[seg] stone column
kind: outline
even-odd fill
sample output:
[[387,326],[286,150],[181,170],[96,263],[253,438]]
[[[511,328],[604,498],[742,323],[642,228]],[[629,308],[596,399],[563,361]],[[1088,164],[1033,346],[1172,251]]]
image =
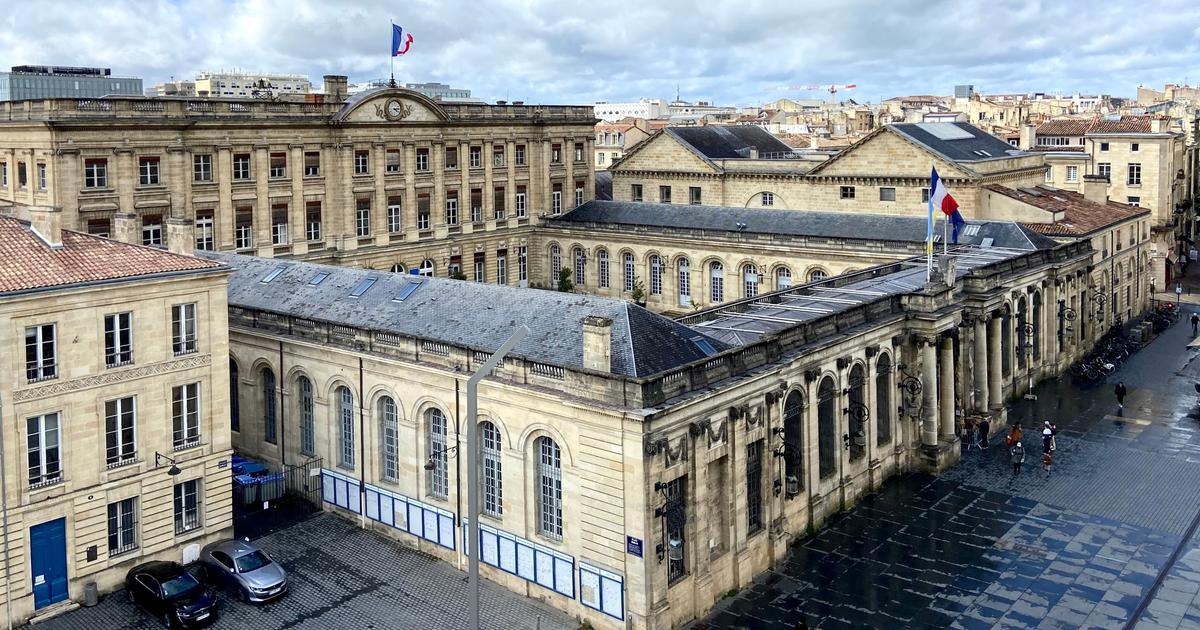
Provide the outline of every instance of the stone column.
[[[516,142],[510,138],[506,143],[506,179],[505,198],[506,220],[515,221],[516,211],[515,197],[516,191],[516,152],[515,150]],[[528,154],[526,158],[528,161]]]
[[585,140],[584,154],[586,170],[586,176],[584,184],[584,203],[594,198],[595,183],[594,144],[594,137],[590,135]]
[[938,405],[939,401],[937,389],[937,359],[935,345],[935,341],[931,339],[925,339],[920,341],[920,349],[922,373],[922,387],[923,407],[921,437],[922,445],[929,446],[936,446],[938,441],[938,422],[939,418]]
[[[445,143],[435,140],[430,149],[430,164],[433,171],[433,188],[429,193],[431,214],[435,213],[440,209],[444,214],[446,202],[446,164]],[[463,167],[465,156],[459,155],[459,168]]]
[[217,148],[216,163],[214,167],[214,174],[218,187],[218,204],[214,219],[214,227],[216,231],[217,248],[221,250],[234,250],[235,216],[235,211],[232,200],[232,167],[231,148],[226,146]]
[[564,139],[563,148],[563,157],[566,169],[561,206],[562,213],[570,212],[575,206],[575,178],[574,174],[575,158],[575,141],[574,137],[568,137]]
[[334,226],[335,228],[334,237],[339,244],[338,249],[352,250],[357,249],[356,222],[356,197],[353,190],[354,186],[354,157],[355,147],[351,144],[342,144],[339,149],[337,155],[340,190],[339,197],[334,199],[333,211],[327,215],[335,218]]
[[383,142],[372,143],[370,167],[372,171],[372,180],[374,188],[374,193],[371,198],[371,211],[370,223],[372,235],[375,239],[374,245],[379,246],[386,245],[390,239],[387,227],[387,200],[385,179],[387,147]]
[[[118,194],[119,212],[126,214],[136,214],[134,207],[134,189],[137,182],[138,174],[132,150],[122,148],[115,151],[117,156],[115,173],[110,173],[108,186],[116,189]],[[10,185],[16,188],[17,182],[10,180]]]
[[274,252],[271,233],[271,204],[269,196],[269,147],[265,145],[255,145],[252,167],[256,189],[256,197],[253,214],[253,222],[254,244],[257,249],[257,255],[263,257],[272,257]]
[[944,439],[953,439],[955,435],[955,377],[954,340],[952,336],[946,335],[940,340],[939,366],[940,376],[939,383],[940,405],[939,436]]
[[494,195],[493,152],[494,140],[485,140],[481,146],[481,158],[484,168],[484,181],[481,192],[481,205],[482,219],[486,225],[490,224],[494,225]]
[[1002,347],[1002,318],[997,314],[993,314],[987,325],[988,329],[987,340],[988,357],[987,380],[989,409],[994,410],[1000,409],[1003,405],[1003,386],[1002,363],[1003,353],[1009,350]]
[[[403,222],[407,241],[416,241],[418,237],[417,208],[417,195],[415,187],[415,175],[416,147],[414,143],[406,140],[403,144],[402,166],[404,175],[404,196],[402,200],[403,208]],[[433,192],[431,200],[442,194],[440,185]],[[440,180],[442,174],[435,174],[435,182]],[[440,145],[434,145],[432,151],[437,149]]]
[[192,174],[185,159],[187,154],[182,146],[168,148],[168,167],[165,173],[170,192],[170,207],[169,216],[173,218],[191,218],[193,214],[190,207],[190,184],[192,180]]
[[292,254],[307,254],[308,248],[306,229],[306,206],[303,193],[304,179],[304,144],[290,144],[289,149],[287,171],[291,186],[291,196],[289,206],[289,238]]
[[973,357],[973,387],[975,395],[975,410],[986,412],[989,408],[989,373],[988,364],[991,359],[988,353],[987,323],[983,315],[974,320],[973,329],[974,350]]
[[[470,222],[471,189],[470,176],[470,149],[471,139],[469,138],[460,143],[459,159],[461,179],[458,194],[458,222],[459,226]],[[436,210],[438,217],[434,222],[439,225],[446,225],[446,209],[444,205]]]

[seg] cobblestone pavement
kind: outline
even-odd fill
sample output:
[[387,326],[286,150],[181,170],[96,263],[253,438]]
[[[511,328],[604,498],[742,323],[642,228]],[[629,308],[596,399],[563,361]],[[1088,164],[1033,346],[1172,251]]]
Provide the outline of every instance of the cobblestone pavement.
[[[354,523],[327,513],[256,541],[289,572],[290,593],[276,602],[256,607],[237,602],[221,591],[220,618],[212,628],[267,630],[285,629],[316,630],[454,629],[466,627],[466,574],[444,562],[396,543],[376,533],[359,529]],[[484,580],[481,593],[481,617],[487,629],[575,629],[579,625],[562,613],[532,599],[525,598]],[[123,591],[108,595],[97,607],[76,610],[38,625],[43,630],[137,630],[162,628],[161,624],[130,604]]]
[[1021,475],[1012,475],[1001,436],[991,449],[966,451],[962,463],[938,477],[910,474],[892,482],[797,545],[786,561],[721,606],[694,628],[794,628],[803,620],[812,628],[1121,628],[1132,620],[1136,628],[1200,628],[1200,535],[1183,542],[1200,508],[1200,421],[1193,383],[1200,382],[1200,359],[1185,347],[1192,333],[1185,321],[1174,326],[1129,360],[1111,379],[1124,381],[1130,391],[1124,410],[1117,407],[1110,383],[1082,391],[1063,380],[1039,386],[1037,401],[1019,401],[1009,408],[1010,421],[1021,420],[1028,434],[1050,419],[1060,427],[1053,474],[1042,473],[1039,457],[1031,457]]

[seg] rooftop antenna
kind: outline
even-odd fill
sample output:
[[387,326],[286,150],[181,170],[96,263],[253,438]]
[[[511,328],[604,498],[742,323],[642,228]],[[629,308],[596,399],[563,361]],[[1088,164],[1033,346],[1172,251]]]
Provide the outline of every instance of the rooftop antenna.
[[678,83],[677,84],[676,95],[676,99],[675,99],[677,102],[680,101],[680,87]]

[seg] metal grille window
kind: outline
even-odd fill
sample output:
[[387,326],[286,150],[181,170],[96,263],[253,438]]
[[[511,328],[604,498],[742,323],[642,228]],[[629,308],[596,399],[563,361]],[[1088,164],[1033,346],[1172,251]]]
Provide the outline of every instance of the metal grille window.
[[110,556],[114,556],[132,551],[138,548],[136,537],[136,498],[133,497],[107,505],[108,519],[108,550]]
[[524,282],[528,281],[528,265],[527,246],[518,246],[518,279],[520,282]]
[[87,159],[85,162],[84,174],[85,172],[85,188],[107,188],[107,159]]
[[158,157],[153,156],[151,157],[143,157],[139,158],[139,184],[143,186],[156,185],[160,184],[160,166]]
[[195,182],[212,182],[212,154],[199,154],[193,156],[193,174]]
[[763,529],[762,510],[762,451],[763,441],[760,439],[748,445],[746,453],[747,520],[748,528],[748,533],[754,533]]
[[43,324],[25,328],[26,379],[30,382],[35,382],[55,378],[57,374],[56,355],[56,324]]
[[214,219],[210,211],[206,214],[198,213],[195,224],[196,234],[196,249],[202,251],[213,251],[215,248]]
[[758,296],[759,275],[756,266],[751,264],[747,264],[743,266],[744,297],[749,298]]
[[132,396],[106,402],[106,465],[111,468],[133,462],[137,459],[136,436],[136,399]]
[[559,272],[562,267],[561,256],[560,250],[558,245],[551,245],[550,250],[550,280],[551,284],[556,284]]
[[56,412],[27,418],[27,448],[28,482],[31,487],[48,485],[61,481],[59,414]]
[[434,464],[432,469],[427,471],[427,491],[429,495],[445,499],[448,495],[448,464],[447,441],[447,425],[445,416],[439,409],[433,408],[425,412],[426,419],[427,447],[430,461]]
[[479,426],[481,439],[480,445],[483,464],[482,490],[481,494],[482,500],[481,509],[485,514],[499,518],[503,513],[502,498],[503,489],[502,484],[502,439],[499,431],[495,424],[489,421],[482,421]]
[[198,445],[200,440],[199,383],[195,383],[174,387],[172,391],[173,447],[176,450]]
[[720,262],[713,262],[710,266],[711,303],[720,303],[724,301],[723,267]]
[[106,364],[109,368],[131,364],[133,360],[131,325],[132,314],[128,312],[105,315],[105,350]]
[[562,510],[561,454],[558,445],[550,437],[541,437],[536,440],[538,492],[538,533],[560,541],[563,535]]
[[340,428],[339,451],[339,465],[345,468],[353,469],[355,463],[354,452],[354,404],[353,395],[347,387],[343,386],[338,389],[338,404],[337,409]]
[[524,186],[518,186],[515,195],[515,210],[517,218],[523,218],[527,216],[526,207],[526,190]]
[[581,287],[585,285],[586,273],[586,264],[587,260],[584,251],[580,248],[574,249],[574,282],[576,286]]
[[369,150],[356,150],[354,153],[354,175],[365,175],[369,174],[369,163],[370,155]]
[[633,292],[635,283],[635,265],[634,256],[630,253],[625,253],[622,258],[623,264],[623,290],[626,292]]
[[267,443],[275,444],[277,440],[277,415],[276,380],[273,371],[268,368],[263,368],[262,374],[263,413],[264,431],[264,438]]
[[251,177],[251,159],[249,154],[235,154],[233,157],[232,167],[234,180],[249,180]]
[[398,197],[392,197],[388,199],[387,212],[387,228],[388,232],[393,234],[401,232],[402,227],[402,210],[401,199]]
[[195,479],[174,485],[174,504],[175,534],[181,534],[201,527],[200,496],[200,481]]
[[888,354],[881,354],[876,367],[876,403],[875,407],[877,444],[882,445],[891,442],[891,420],[893,411],[891,377],[891,362]]
[[458,202],[457,195],[455,194],[447,197],[446,206],[446,223],[450,226],[454,226],[458,224]]
[[661,295],[663,290],[663,263],[661,257],[657,255],[651,255],[650,260],[650,293],[653,295]]
[[306,236],[309,241],[316,241],[321,239],[322,227],[322,219],[321,202],[317,201],[306,202]]
[[680,306],[690,306],[691,302],[690,271],[690,264],[687,258],[680,258],[677,264],[677,283],[679,303]]
[[371,231],[370,220],[370,200],[366,199],[359,199],[356,204],[356,235],[359,237],[365,237],[369,236]]
[[298,380],[301,448],[301,453],[312,456],[315,452],[315,434],[314,401],[312,383],[307,377],[301,376]]
[[686,550],[684,534],[686,523],[686,497],[687,479],[686,475],[667,482],[665,492],[666,500],[664,524],[666,542],[668,546],[675,544],[676,554],[668,554],[668,584],[673,584],[687,575],[686,558]]
[[142,245],[150,247],[159,247],[163,245],[162,236],[161,215],[149,215],[142,218]]
[[384,480],[397,481],[399,474],[398,447],[399,436],[398,431],[397,408],[392,398],[385,396],[380,399],[379,406],[382,466],[382,476]]
[[600,250],[597,255],[598,273],[598,280],[600,288],[609,288],[610,284],[609,269],[609,256],[607,250]]

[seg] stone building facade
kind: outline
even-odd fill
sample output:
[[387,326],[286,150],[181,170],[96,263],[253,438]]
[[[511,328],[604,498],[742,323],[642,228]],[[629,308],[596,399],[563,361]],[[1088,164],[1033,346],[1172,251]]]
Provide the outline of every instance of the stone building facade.
[[[4,270],[0,284],[0,336],[6,376],[0,380],[5,504],[7,512],[5,602],[17,622],[85,597],[85,584],[95,582],[102,594],[123,587],[125,574],[133,566],[149,560],[192,561],[202,545],[233,534],[229,460],[231,452],[228,411],[227,267],[190,256],[118,243],[61,229],[59,209],[25,208],[22,219],[0,216],[0,249]],[[175,229],[175,244],[185,253],[191,233]]]

